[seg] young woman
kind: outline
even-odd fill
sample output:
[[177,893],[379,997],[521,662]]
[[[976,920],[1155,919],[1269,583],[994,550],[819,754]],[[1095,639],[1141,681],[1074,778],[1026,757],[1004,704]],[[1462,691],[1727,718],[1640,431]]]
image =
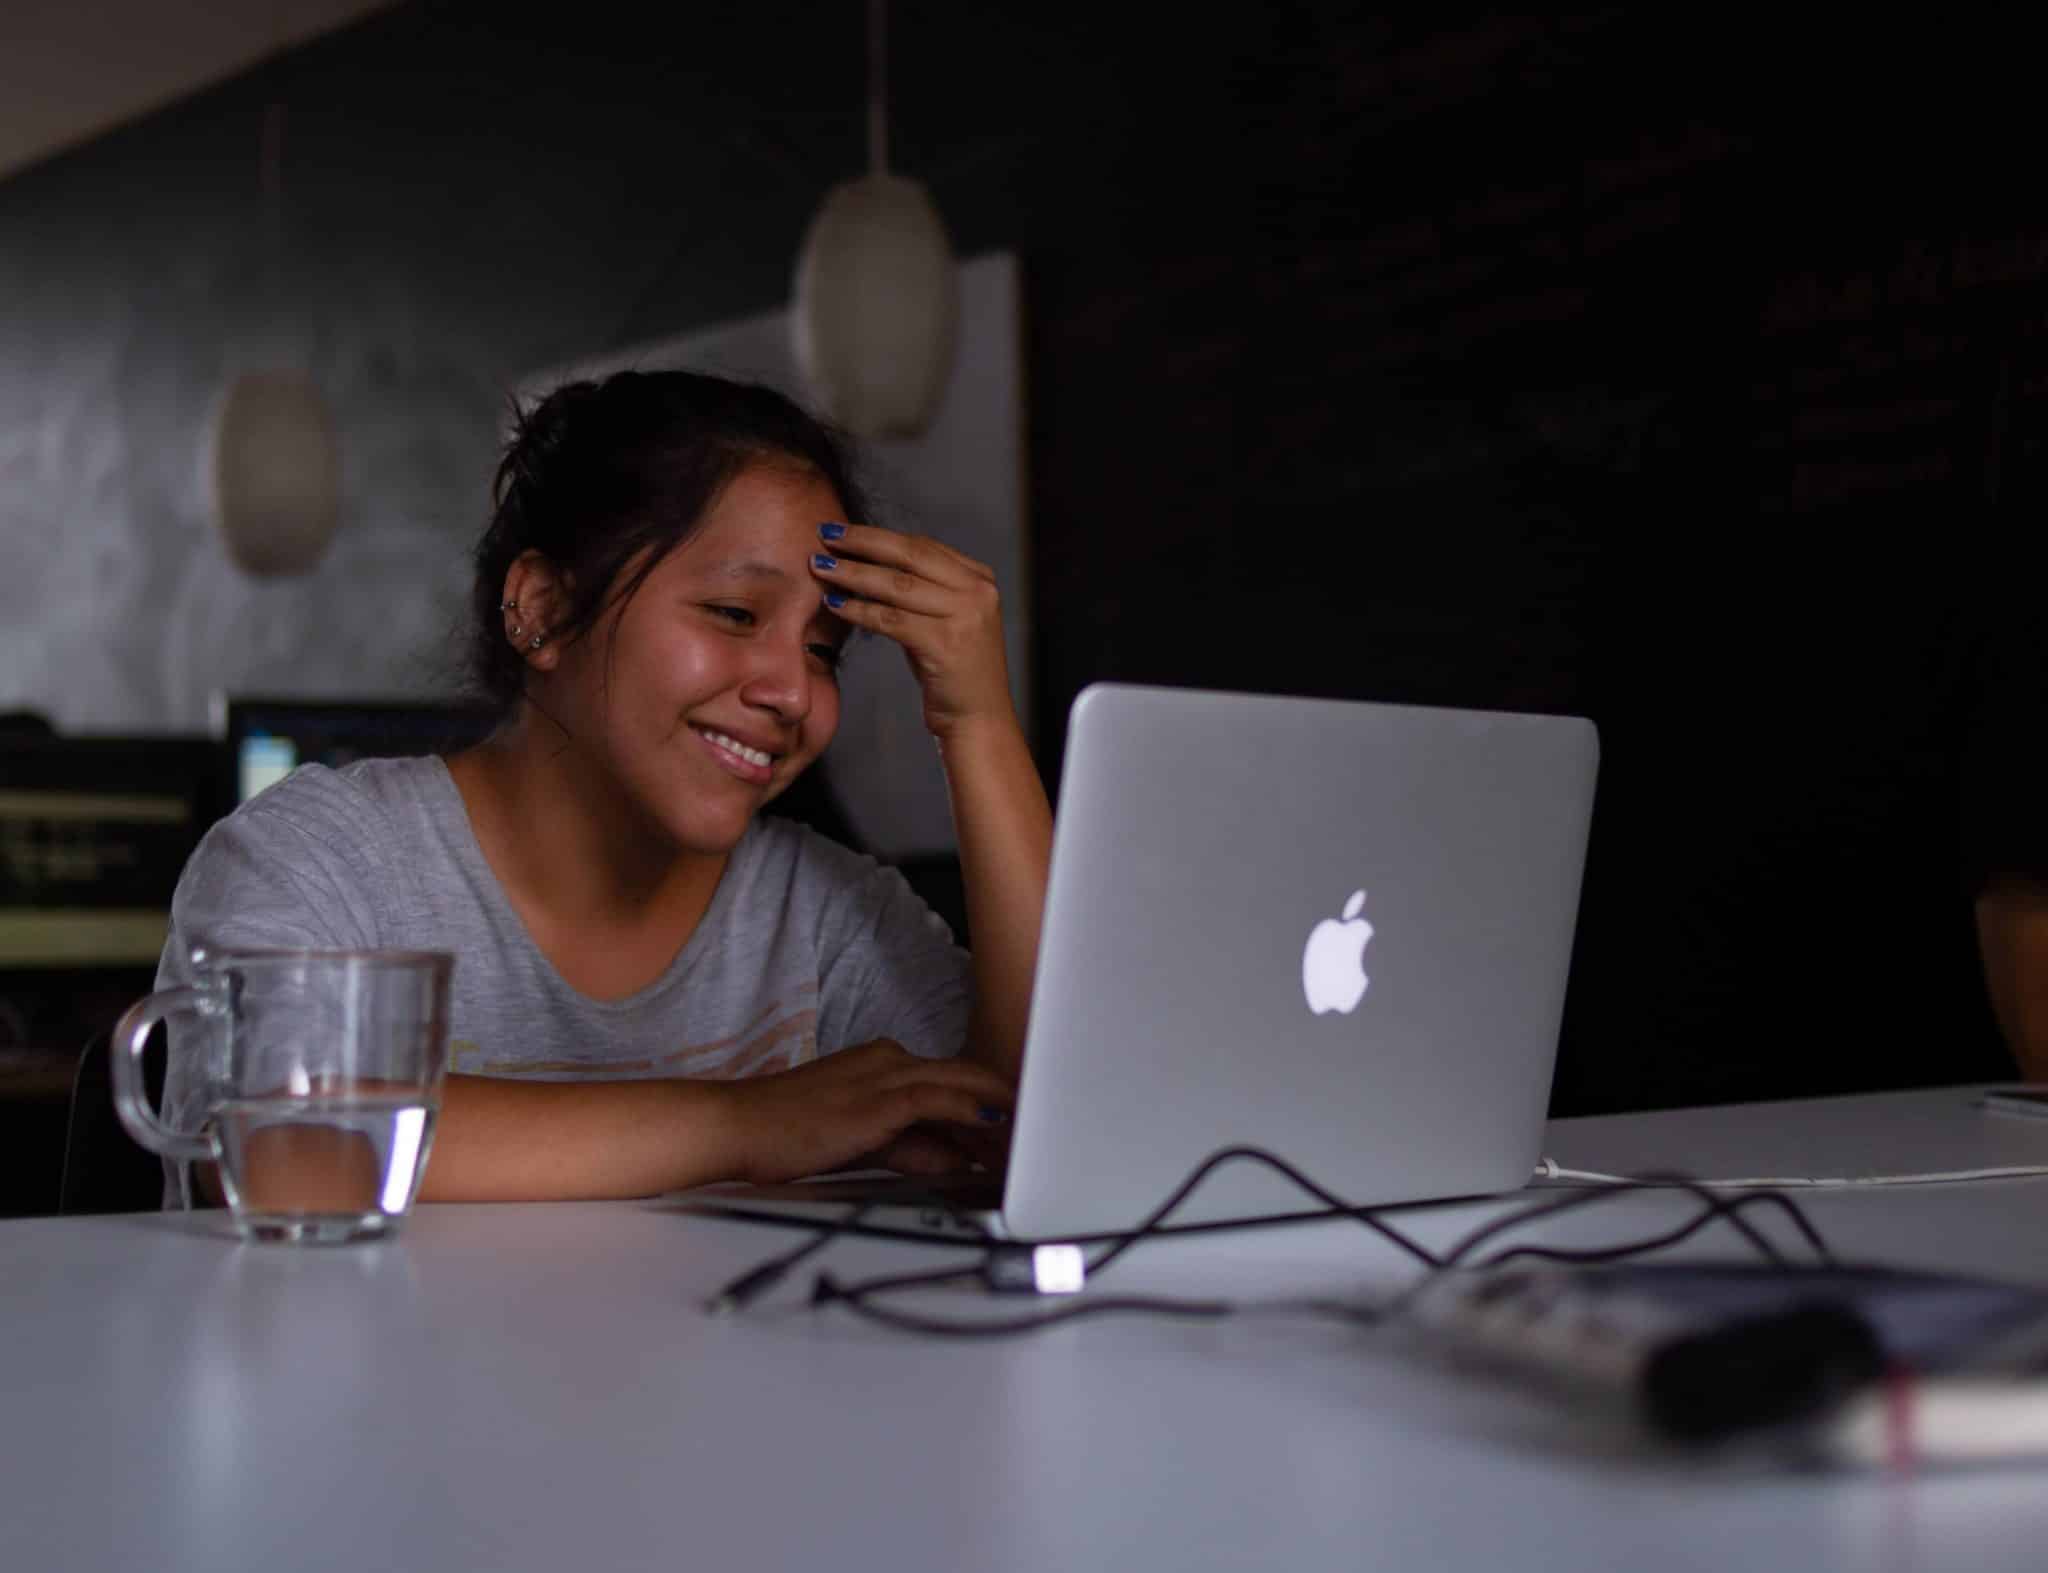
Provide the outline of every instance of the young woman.
[[[213,828],[180,881],[161,979],[180,979],[193,944],[448,949],[455,953],[451,1072],[422,1195],[429,1200],[636,1196],[723,1179],[778,1180],[862,1162],[936,1173],[982,1155],[1009,1107],[1021,1052],[1049,856],[1051,812],[1009,698],[997,590],[990,570],[942,544],[875,526],[831,433],[776,392],[674,371],[560,388],[526,415],[498,468],[495,514],[475,553],[472,667],[505,719],[486,743],[458,755],[303,768]],[[838,724],[840,654],[856,629],[896,642],[911,664],[949,783],[974,947],[971,959],[896,873],[762,809],[821,754]],[[190,1119],[199,1075],[174,1048],[165,1107]]]

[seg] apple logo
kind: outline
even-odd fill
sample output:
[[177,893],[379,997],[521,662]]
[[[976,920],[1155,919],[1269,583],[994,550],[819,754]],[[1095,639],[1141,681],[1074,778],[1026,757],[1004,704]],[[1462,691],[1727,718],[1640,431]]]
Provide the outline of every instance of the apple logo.
[[1373,925],[1361,915],[1367,893],[1362,889],[1355,891],[1344,904],[1341,919],[1324,919],[1315,926],[1307,941],[1302,960],[1302,980],[1307,1003],[1316,1016],[1332,1011],[1347,1014],[1356,1008],[1370,985],[1363,964],[1363,954],[1374,933]]

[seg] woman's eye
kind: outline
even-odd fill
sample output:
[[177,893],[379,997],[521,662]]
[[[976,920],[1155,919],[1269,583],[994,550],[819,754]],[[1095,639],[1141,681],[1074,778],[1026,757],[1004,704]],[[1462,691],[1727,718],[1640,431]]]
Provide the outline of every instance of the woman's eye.
[[813,644],[807,647],[810,654],[821,661],[828,671],[837,672],[842,664],[844,653],[842,646],[834,644]]
[[711,604],[706,608],[715,616],[739,626],[751,626],[754,620],[752,612],[745,608],[726,605]]

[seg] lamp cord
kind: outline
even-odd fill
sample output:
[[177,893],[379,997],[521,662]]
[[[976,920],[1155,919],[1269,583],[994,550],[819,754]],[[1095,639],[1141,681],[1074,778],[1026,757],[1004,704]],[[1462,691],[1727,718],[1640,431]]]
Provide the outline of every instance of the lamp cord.
[[888,161],[887,122],[886,0],[868,0],[868,80],[867,113],[870,168],[873,175],[886,174]]

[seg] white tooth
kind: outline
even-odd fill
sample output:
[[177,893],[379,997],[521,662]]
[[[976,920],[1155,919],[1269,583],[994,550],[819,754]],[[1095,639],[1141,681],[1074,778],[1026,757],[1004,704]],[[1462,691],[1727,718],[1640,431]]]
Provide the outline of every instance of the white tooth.
[[704,733],[708,740],[759,767],[766,768],[772,763],[771,756],[765,752],[740,743],[724,734],[706,729]]

